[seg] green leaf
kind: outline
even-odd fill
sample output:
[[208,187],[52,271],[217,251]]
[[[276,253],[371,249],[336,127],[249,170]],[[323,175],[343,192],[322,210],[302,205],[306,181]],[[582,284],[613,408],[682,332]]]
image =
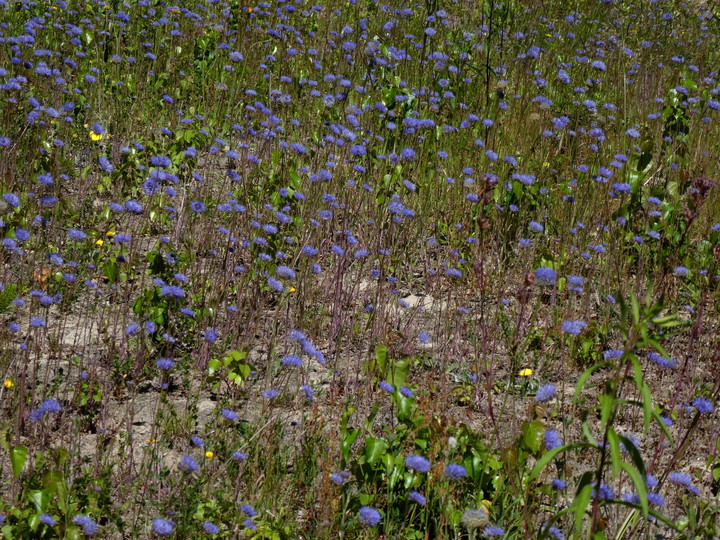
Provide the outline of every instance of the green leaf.
[[341,443],[341,450],[343,455],[346,460],[349,460],[352,446],[357,439],[360,434],[360,430],[349,428],[346,434]]
[[383,455],[384,455],[389,446],[386,440],[382,438],[377,438],[369,436],[365,440],[365,455],[369,464],[374,465],[377,460]]
[[522,445],[534,454],[538,452],[542,446],[545,428],[541,421],[535,421],[531,423],[527,422],[523,423],[522,428],[522,433],[521,437]]
[[599,395],[601,419],[601,429],[605,429],[609,421],[611,415],[614,409],[615,409],[616,401],[613,395],[606,393]]
[[222,362],[218,359],[211,359],[208,363],[209,374],[212,375],[221,367],[222,367]]
[[584,514],[591,500],[591,496],[593,485],[593,481],[594,471],[588,471],[582,475],[574,500],[570,507],[575,516],[574,531],[575,537],[580,538],[584,522]]
[[614,476],[618,474],[620,470],[622,461],[620,448],[619,443],[619,438],[614,428],[610,426],[607,431],[607,436],[608,444],[610,449],[610,453],[613,471]]
[[574,399],[574,404],[577,405],[578,400],[581,393],[583,389],[589,378],[594,372],[607,367],[612,367],[612,364],[603,361],[595,364],[587,369],[585,371],[578,380],[576,387]]
[[372,406],[370,414],[367,417],[365,423],[365,428],[367,432],[371,432],[374,422],[379,410],[380,403],[379,401],[375,401]]
[[635,466],[642,478],[646,479],[647,474],[644,462],[638,448],[635,445],[630,439],[626,437],[621,435],[620,439],[623,444],[628,452]]
[[644,431],[647,433],[652,417],[653,410],[652,403],[652,396],[649,388],[644,380],[642,366],[637,358],[634,354],[629,356],[633,365],[634,371],[634,382],[642,397],[642,402],[644,417]]
[[391,383],[397,388],[404,386],[410,369],[410,365],[408,361],[402,360],[394,363],[391,379]]
[[384,373],[387,359],[388,346],[384,345],[378,345],[375,349],[375,357],[376,365],[382,373],[383,371]]
[[558,447],[548,451],[540,457],[536,463],[528,478],[529,481],[536,479],[542,472],[549,462],[559,454],[575,448],[596,448],[596,446],[585,443],[573,443]]
[[628,474],[631,478],[636,488],[638,497],[640,500],[640,505],[642,509],[644,517],[647,518],[649,511],[649,504],[647,496],[646,480],[644,474],[642,477],[636,468],[625,462],[622,462],[622,467]]
[[47,491],[41,490],[33,490],[28,493],[28,499],[35,507],[38,513],[44,513],[47,507],[50,497]]
[[16,446],[10,449],[10,457],[13,473],[16,479],[18,478],[22,471],[26,463],[27,459],[28,451],[27,447],[23,446]]

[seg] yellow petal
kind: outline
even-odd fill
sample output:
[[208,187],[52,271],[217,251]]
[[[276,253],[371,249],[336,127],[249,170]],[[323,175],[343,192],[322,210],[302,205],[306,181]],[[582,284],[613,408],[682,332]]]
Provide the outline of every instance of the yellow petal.
[[533,370],[529,368],[524,368],[520,370],[519,375],[519,376],[524,377],[529,377],[533,375]]

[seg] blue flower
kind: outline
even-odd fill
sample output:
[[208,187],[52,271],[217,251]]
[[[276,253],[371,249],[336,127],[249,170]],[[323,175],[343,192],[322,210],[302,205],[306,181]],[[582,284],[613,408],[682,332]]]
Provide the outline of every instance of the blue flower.
[[593,498],[597,496],[599,500],[610,500],[615,499],[616,496],[614,491],[611,487],[604,483],[600,483],[599,493],[593,488],[591,495]]
[[247,515],[249,517],[254,517],[258,514],[257,513],[253,507],[249,505],[242,505],[241,507],[241,511]]
[[271,277],[272,278],[268,278],[267,283],[269,287],[278,292],[282,292],[284,290],[284,286],[283,285],[280,281],[276,279]]
[[273,399],[279,395],[279,391],[274,389],[269,389],[264,392],[263,395],[266,399]]
[[151,165],[158,167],[168,167],[171,165],[171,161],[168,157],[164,156],[155,155],[151,157]]
[[378,386],[383,390],[387,392],[394,392],[395,389],[393,385],[385,381],[381,381]]
[[180,460],[178,464],[178,469],[184,472],[191,473],[196,472],[199,468],[198,464],[192,457],[188,456],[183,456]]
[[157,360],[156,365],[160,370],[166,371],[171,369],[175,366],[175,362],[172,360],[168,358],[159,358],[161,359]]
[[200,213],[204,212],[207,208],[205,204],[200,201],[194,201],[190,203],[190,208],[196,213]]
[[39,317],[31,317],[30,323],[32,327],[38,328],[41,327],[45,327],[47,322],[43,319]]
[[467,470],[462,465],[450,463],[445,468],[445,476],[450,480],[455,480],[453,481],[462,480],[467,474]]
[[53,398],[47,398],[41,403],[40,408],[42,410],[46,413],[54,413],[59,412],[62,408],[61,404],[57,400]]
[[683,266],[677,266],[674,270],[674,275],[680,277],[684,277],[688,276],[689,272],[688,268]]
[[567,484],[564,480],[558,479],[554,479],[551,484],[552,488],[557,491],[562,491],[566,489]]
[[535,272],[536,283],[541,286],[554,286],[556,282],[557,276],[556,272],[552,269],[548,267],[542,267],[538,268]]
[[570,275],[567,280],[568,286],[568,290],[573,292],[582,293],[583,291],[584,278],[580,276],[574,275]]
[[199,436],[195,435],[194,434],[191,438],[191,443],[196,447],[201,448],[205,447],[205,443],[204,442]]
[[570,334],[575,336],[579,335],[582,331],[587,325],[584,321],[576,320],[570,320],[568,321],[564,321],[561,326],[563,331]]
[[138,202],[133,200],[130,200],[125,202],[125,207],[127,211],[136,214],[141,214],[143,210],[143,209],[142,205]]
[[166,536],[170,535],[173,531],[175,527],[175,523],[172,521],[159,518],[153,520],[152,526],[153,532],[159,536]]
[[381,514],[374,508],[367,506],[362,506],[358,513],[358,518],[360,523],[365,527],[373,527],[379,524],[381,520]]
[[557,431],[553,430],[549,430],[545,432],[544,440],[545,446],[547,450],[551,450],[555,448],[559,447],[563,445],[563,443]]
[[286,266],[282,265],[279,265],[276,270],[276,274],[281,277],[289,279],[294,279],[296,276],[295,271],[290,268]]
[[56,525],[56,523],[55,519],[51,516],[47,514],[43,514],[39,517],[39,521],[44,524],[50,527],[52,527]]
[[678,363],[674,359],[665,357],[661,355],[656,352],[652,352],[648,354],[648,358],[655,363],[661,367],[668,369],[674,369]]
[[556,389],[555,385],[549,384],[541,387],[537,390],[535,398],[539,402],[544,403],[550,400],[555,397],[556,393]]
[[632,191],[632,186],[628,183],[623,183],[613,183],[612,186],[614,190],[620,193],[631,193]]
[[235,422],[239,420],[239,416],[233,411],[229,409],[223,409],[221,413],[222,417],[227,420],[231,422]]
[[110,161],[104,156],[100,156],[102,157],[99,157],[98,162],[102,170],[107,173],[111,173],[114,171],[114,167]]
[[202,525],[204,530],[209,534],[214,535],[215,535],[220,531],[219,527],[212,523],[208,521],[204,521]]
[[284,357],[281,362],[283,365],[290,366],[302,366],[302,361],[301,359],[298,355],[292,354]]
[[424,496],[420,493],[416,491],[411,491],[409,494],[409,498],[416,502],[418,504],[423,508],[426,504],[427,500],[425,496]]
[[170,285],[165,285],[161,287],[160,295],[174,299],[180,299],[184,297],[184,290],[180,286]]
[[88,536],[93,536],[98,532],[99,528],[98,524],[93,521],[90,517],[83,515],[78,515],[73,518],[73,523],[80,526],[82,529],[84,534]]
[[3,199],[4,199],[6,203],[14,208],[19,208],[21,204],[20,199],[16,194],[12,193],[7,193],[3,195]]
[[81,241],[86,239],[87,235],[82,231],[78,229],[72,228],[68,230],[68,234],[69,238],[75,241]]
[[497,536],[504,536],[505,534],[505,530],[500,527],[496,526],[487,526],[483,532],[483,535],[492,537]]
[[210,343],[215,343],[219,336],[217,332],[214,328],[210,327],[208,328],[207,328],[204,334],[205,340],[209,342]]
[[431,467],[430,461],[426,458],[416,454],[406,456],[405,461],[405,465],[409,468],[421,473],[424,473],[429,471]]
[[707,414],[713,412],[714,408],[713,403],[709,400],[701,397],[697,397],[692,402],[692,406],[697,409],[699,413],[703,414]]

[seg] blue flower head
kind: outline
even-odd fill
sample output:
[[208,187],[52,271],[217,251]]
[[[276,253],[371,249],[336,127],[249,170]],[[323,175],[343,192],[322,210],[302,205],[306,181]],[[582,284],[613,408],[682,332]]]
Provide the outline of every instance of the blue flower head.
[[373,527],[379,524],[382,518],[380,513],[374,508],[367,506],[362,506],[358,513],[358,518],[360,523],[365,527]]

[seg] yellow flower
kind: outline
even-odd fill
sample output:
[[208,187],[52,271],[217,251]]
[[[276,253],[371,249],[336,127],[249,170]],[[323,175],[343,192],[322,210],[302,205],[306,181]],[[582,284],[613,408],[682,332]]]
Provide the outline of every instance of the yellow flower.
[[205,453],[205,457],[208,459],[212,459],[214,457],[214,453],[212,451],[208,451]]
[[4,386],[6,389],[10,389],[13,388],[14,384],[14,382],[10,379],[5,379],[4,382]]
[[104,242],[102,242],[104,241],[100,239],[96,241],[96,245],[101,246],[102,246]]
[[111,237],[115,235],[116,233],[113,231],[108,231],[106,234],[106,236]]
[[100,134],[96,133],[92,130],[91,129],[89,133],[91,140],[95,141],[99,141],[103,138],[103,134]]
[[481,501],[479,506],[484,509],[489,513],[490,508],[492,504],[491,501],[485,499]]
[[533,375],[533,370],[529,368],[524,368],[520,370],[519,375],[519,376],[524,377],[529,377]]
[[543,167],[545,167],[546,168],[550,166],[550,163],[546,161],[546,162],[543,163]]
[[291,286],[290,288],[289,286],[289,292],[291,293],[296,292],[297,289],[296,288]]

